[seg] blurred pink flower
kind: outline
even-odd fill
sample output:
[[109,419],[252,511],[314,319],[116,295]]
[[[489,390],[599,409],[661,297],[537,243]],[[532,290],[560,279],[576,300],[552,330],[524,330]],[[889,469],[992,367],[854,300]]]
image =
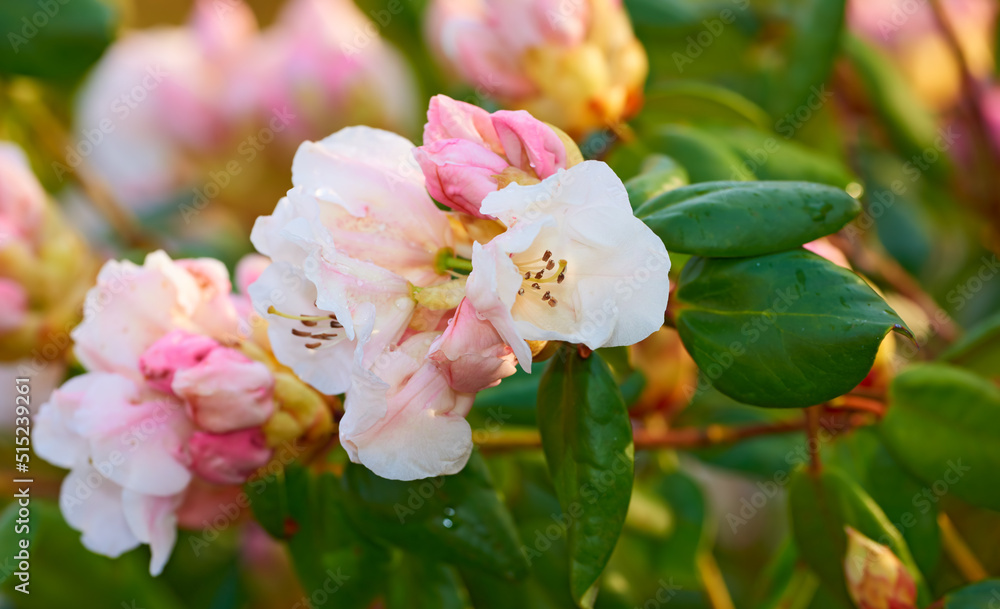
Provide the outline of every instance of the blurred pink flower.
[[216,434],[262,425],[274,411],[273,395],[274,381],[272,373],[264,364],[254,361],[232,349],[217,346],[200,361],[179,371],[174,377],[171,387],[174,394],[185,401],[189,417],[200,427]]
[[485,196],[512,181],[536,182],[547,177],[577,161],[578,150],[567,151],[566,143],[552,128],[523,111],[501,111],[491,114],[474,105],[454,100],[444,95],[437,95],[431,99],[427,115],[428,121],[424,129],[424,144],[413,152],[426,178],[428,191],[438,201],[456,210],[478,217],[486,217],[479,210]]
[[4,248],[10,240],[20,240],[34,243],[36,232],[40,227],[47,199],[47,195],[32,172],[29,163],[22,150],[14,144],[0,142],[0,249]]
[[[372,25],[350,0],[290,0],[272,26],[260,32],[251,9],[240,1],[198,0],[186,26],[153,28],[126,33],[107,51],[80,90],[76,115],[76,141],[67,148],[65,163],[55,166],[59,175],[86,162],[107,182],[118,199],[130,207],[138,209],[165,203],[176,190],[202,184],[207,178],[220,190],[229,184],[231,163],[256,159],[273,139],[281,142],[278,153],[269,157],[285,161],[287,152],[304,139],[317,138],[346,125],[363,123],[405,130],[415,123],[415,88],[410,70],[398,52],[372,33]],[[243,182],[267,184],[268,167],[261,167]]]
[[15,330],[23,324],[27,316],[28,296],[21,284],[13,280],[0,277],[0,333]]
[[575,133],[613,124],[637,111],[648,67],[645,51],[635,38],[627,15],[619,0],[583,0],[572,2],[557,0],[436,0],[431,4],[426,22],[428,39],[437,56],[453,69],[481,95],[494,98],[508,106],[527,110],[540,119]]
[[266,443],[266,439],[260,428],[252,428],[223,433],[209,433],[201,431],[194,432],[185,446],[187,457],[190,461],[189,466],[192,472],[209,482],[224,485],[241,485],[259,468],[268,462],[272,452]]

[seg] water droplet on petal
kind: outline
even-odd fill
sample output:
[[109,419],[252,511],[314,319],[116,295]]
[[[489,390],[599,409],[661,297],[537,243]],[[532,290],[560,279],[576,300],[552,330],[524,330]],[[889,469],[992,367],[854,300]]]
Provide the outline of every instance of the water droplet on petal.
[[444,514],[447,516],[454,516],[456,512],[455,511],[454,509],[450,507],[446,507],[444,510]]
[[452,528],[454,523],[451,519],[447,518],[443,519],[442,524],[445,528]]

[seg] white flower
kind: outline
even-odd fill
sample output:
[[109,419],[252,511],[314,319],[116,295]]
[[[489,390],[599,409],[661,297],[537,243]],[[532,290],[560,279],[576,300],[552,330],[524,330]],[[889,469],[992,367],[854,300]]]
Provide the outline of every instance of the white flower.
[[354,350],[358,339],[357,327],[371,316],[372,338],[366,344],[366,365],[386,347],[399,341],[416,308],[412,286],[424,287],[449,280],[434,267],[439,252],[454,245],[448,217],[434,205],[424,186],[423,176],[412,156],[413,144],[398,135],[366,127],[349,127],[318,142],[304,142],[293,163],[293,187],[276,208],[272,216],[259,218],[250,237],[256,248],[275,261],[248,290],[257,311],[269,321],[268,334],[276,357],[321,392],[330,394],[346,392],[350,385]]
[[484,245],[473,245],[473,269],[467,282],[467,297],[481,316],[489,320],[513,350],[523,368],[530,371],[531,353],[524,340],[558,340],[583,344],[593,349],[637,343],[662,326],[669,293],[669,257],[661,240],[633,214],[623,183],[606,164],[588,160],[531,186],[512,184],[485,197],[481,212],[499,218],[509,229]]

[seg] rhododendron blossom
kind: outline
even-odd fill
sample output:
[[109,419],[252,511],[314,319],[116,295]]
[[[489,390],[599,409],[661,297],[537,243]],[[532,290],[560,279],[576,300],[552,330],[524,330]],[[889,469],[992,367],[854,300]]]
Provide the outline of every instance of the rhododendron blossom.
[[637,111],[648,67],[645,51],[635,38],[628,17],[620,0],[584,0],[569,2],[562,0],[435,0],[431,5],[427,21],[427,37],[438,56],[467,82],[510,107],[523,109],[574,134],[614,123]]
[[78,357],[89,371],[68,381],[39,411],[33,433],[36,452],[51,463],[71,470],[61,487],[60,506],[69,524],[83,533],[83,544],[93,551],[113,557],[144,543],[152,549],[151,573],[158,574],[166,563],[176,540],[178,525],[200,526],[200,521],[185,522],[179,514],[200,509],[194,506],[210,499],[217,485],[239,485],[269,460],[273,451],[266,432],[270,418],[279,410],[275,372],[241,352],[236,307],[225,266],[208,259],[173,261],[162,252],[153,252],[141,267],[129,262],[107,262],[87,299],[84,320],[73,333]]
[[633,214],[623,183],[605,163],[587,161],[530,186],[513,184],[486,197],[482,206],[483,212],[499,218],[509,229],[485,245],[475,244],[467,290],[468,298],[480,314],[493,323],[500,335],[510,344],[523,368],[530,370],[530,351],[524,340],[560,340],[584,344],[591,348],[632,344],[648,336],[662,326],[669,292],[669,258],[661,240]]
[[485,217],[479,209],[486,195],[511,182],[536,182],[581,161],[581,155],[572,140],[523,111],[500,111],[490,114],[476,106],[439,95],[431,99],[423,136],[423,145],[416,149],[415,154],[427,180],[428,191],[438,201],[454,209],[479,217]]

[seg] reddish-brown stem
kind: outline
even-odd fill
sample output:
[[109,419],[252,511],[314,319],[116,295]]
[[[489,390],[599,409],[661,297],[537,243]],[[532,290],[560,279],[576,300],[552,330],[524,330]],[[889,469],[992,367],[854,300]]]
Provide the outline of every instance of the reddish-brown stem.
[[820,424],[820,415],[822,406],[815,406],[805,409],[805,422],[808,439],[809,463],[808,470],[814,476],[818,476],[822,468],[820,454],[820,443],[818,435]]

